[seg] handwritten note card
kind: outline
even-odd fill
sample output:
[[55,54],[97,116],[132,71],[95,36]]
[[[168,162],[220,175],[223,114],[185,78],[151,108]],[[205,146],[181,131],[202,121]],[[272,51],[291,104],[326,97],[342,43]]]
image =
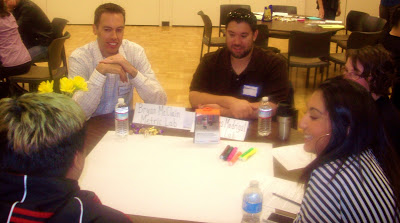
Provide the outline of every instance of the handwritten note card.
[[220,117],[220,136],[223,138],[238,140],[243,141],[245,138],[249,123],[250,122],[246,121],[235,119],[224,117]]
[[161,126],[170,128],[185,129],[184,125],[185,113],[185,108],[181,107],[166,106],[160,105],[149,104],[141,103],[137,103],[135,109],[133,123],[145,124],[150,125]]

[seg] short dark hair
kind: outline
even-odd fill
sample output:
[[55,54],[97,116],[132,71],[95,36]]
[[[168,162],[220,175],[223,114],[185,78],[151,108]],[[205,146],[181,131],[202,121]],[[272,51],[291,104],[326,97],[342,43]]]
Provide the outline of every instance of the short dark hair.
[[257,20],[254,14],[250,11],[246,9],[242,8],[239,8],[232,11],[227,14],[226,25],[227,27],[231,21],[234,21],[238,23],[244,22],[248,24],[253,32],[255,32],[257,29]]
[[18,98],[5,98],[0,101],[0,172],[6,172],[47,177],[64,177],[67,173],[72,165],[77,152],[83,152],[83,146],[85,134],[85,114],[77,103],[70,98],[62,94],[50,93],[39,94],[35,93],[27,93]]
[[[362,73],[358,73],[359,77],[366,79],[369,85],[370,92],[379,95],[388,96],[390,93],[389,89],[392,85],[393,81],[395,77],[395,66],[393,62],[392,58],[389,52],[380,45],[375,46],[368,46],[358,49],[349,49],[347,52],[347,58],[350,58],[354,69],[357,72],[359,72],[357,68],[357,61],[361,64],[364,69]],[[368,80],[369,76],[372,79]]]
[[125,22],[125,10],[120,6],[116,4],[112,3],[106,3],[97,7],[96,11],[95,9],[94,19],[94,23],[97,27],[98,26],[102,14],[105,13],[111,13],[122,14],[124,19],[124,24]]

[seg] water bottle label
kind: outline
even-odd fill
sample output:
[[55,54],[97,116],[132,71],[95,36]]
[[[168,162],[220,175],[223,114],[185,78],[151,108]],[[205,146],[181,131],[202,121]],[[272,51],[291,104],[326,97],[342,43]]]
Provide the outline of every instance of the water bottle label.
[[242,207],[245,212],[252,214],[260,213],[262,209],[262,202],[253,204],[254,203],[250,203],[245,201],[243,203],[243,207]]
[[272,115],[272,110],[259,110],[259,117],[262,118],[270,118]]
[[127,120],[129,115],[128,111],[128,107],[120,107],[122,108],[117,108],[116,111],[116,119],[120,121],[122,121]]

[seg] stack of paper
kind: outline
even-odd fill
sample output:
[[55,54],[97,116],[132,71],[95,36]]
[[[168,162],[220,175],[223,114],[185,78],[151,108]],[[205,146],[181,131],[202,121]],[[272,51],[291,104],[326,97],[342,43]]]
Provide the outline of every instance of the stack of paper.
[[315,154],[306,152],[303,148],[305,144],[299,144],[297,145],[286,146],[277,148],[276,147],[273,151],[273,157],[280,163],[285,167],[285,169],[289,171],[294,170],[301,169],[305,167],[314,160],[316,156]]
[[304,194],[304,185],[299,183],[272,177],[266,177],[263,182],[259,183],[263,191],[264,199],[263,206],[263,210],[269,210],[270,208],[274,208],[275,212],[286,215],[290,217],[294,218],[300,210],[300,205],[302,201]]

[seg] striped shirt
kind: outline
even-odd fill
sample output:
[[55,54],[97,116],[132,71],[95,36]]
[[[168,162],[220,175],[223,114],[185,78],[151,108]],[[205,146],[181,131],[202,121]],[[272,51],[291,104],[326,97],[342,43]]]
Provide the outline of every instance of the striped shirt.
[[313,171],[309,180],[301,206],[300,211],[294,222],[372,222],[377,223],[400,222],[399,215],[394,219],[395,212],[400,215],[399,209],[395,210],[394,195],[388,180],[378,162],[372,152],[369,150],[364,152],[357,158],[354,156],[348,158],[333,179],[332,177],[341,162],[339,160],[333,161],[317,168]]

